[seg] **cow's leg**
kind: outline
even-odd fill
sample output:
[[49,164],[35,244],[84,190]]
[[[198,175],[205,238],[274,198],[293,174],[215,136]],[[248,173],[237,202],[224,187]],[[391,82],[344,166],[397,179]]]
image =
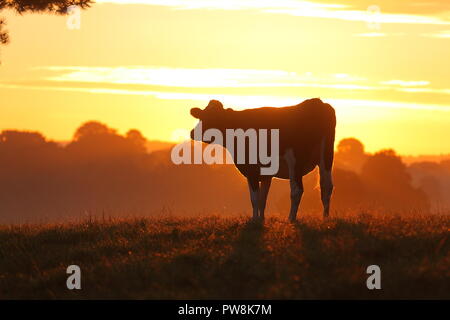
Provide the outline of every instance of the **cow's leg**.
[[320,172],[320,182],[321,194],[321,198],[323,205],[323,217],[325,218],[329,216],[330,201],[333,190],[333,186],[331,170],[326,170],[326,169],[319,166]]
[[290,183],[290,190],[291,206],[289,216],[289,220],[292,222],[296,221],[297,212],[301,199],[303,192],[302,176],[299,177],[296,171],[296,160],[292,149],[288,149],[285,155],[285,158],[288,166]]
[[332,167],[332,162],[327,164],[326,157],[327,159],[327,152],[331,152],[331,162],[332,160],[332,154],[333,150],[331,147],[331,151],[326,149],[326,140],[324,139],[321,146],[321,154],[319,166],[320,176],[321,199],[323,204],[323,217],[325,218],[329,216],[330,201],[333,190],[332,173],[331,169]]
[[296,220],[298,208],[300,203],[303,192],[303,189],[302,178],[298,179],[294,179],[290,180],[290,187],[291,191],[290,195],[291,201],[291,206],[289,215],[289,219],[291,222],[295,222]]
[[259,209],[259,217],[264,220],[264,213],[266,205],[266,202],[271,183],[272,177],[263,177],[261,181],[261,185],[259,193],[259,201],[258,205]]
[[247,178],[250,193],[250,197],[252,205],[253,213],[253,219],[257,219],[258,217],[258,213],[259,191],[259,183],[258,179],[252,178]]

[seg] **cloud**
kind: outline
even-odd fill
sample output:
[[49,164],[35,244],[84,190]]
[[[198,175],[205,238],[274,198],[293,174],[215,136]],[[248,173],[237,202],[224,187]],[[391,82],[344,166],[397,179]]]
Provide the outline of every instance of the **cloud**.
[[353,36],[362,37],[384,37],[388,35],[385,33],[375,32],[371,32],[369,33],[364,33],[356,34]]
[[[300,74],[282,70],[236,69],[204,69],[137,66],[103,67],[69,66],[45,66],[32,68],[36,70],[44,71],[57,74],[51,75],[44,75],[41,79],[48,83],[53,83],[60,87],[72,85],[83,86],[89,86],[89,90],[102,90],[106,92],[118,90],[131,94],[139,94],[134,91],[150,92],[147,89],[166,87],[163,91],[186,88],[199,90],[204,89],[216,89],[221,90],[229,88],[237,89],[242,88],[317,88],[321,89],[373,91],[392,90],[400,92],[421,93],[450,94],[450,89],[426,87],[431,83],[425,80],[402,80],[396,79],[374,83],[363,77],[342,73],[322,75],[318,75],[308,72]],[[96,89],[93,86],[102,87]]]
[[368,33],[364,33],[354,34],[354,36],[359,37],[377,38],[382,37],[399,36],[403,36],[407,34],[402,32],[390,33],[374,32],[370,32]]
[[316,76],[311,73],[298,74],[298,73],[280,70],[236,69],[205,69],[183,68],[153,67],[136,66],[106,67],[62,66],[51,66],[49,67],[38,67],[34,69],[60,73],[59,74],[45,77],[45,80],[64,82],[72,82],[103,83],[137,85],[195,88],[238,88],[261,87],[304,87],[327,88],[359,90],[370,90],[374,88],[358,83],[365,79],[347,74],[340,74]]
[[96,3],[134,4],[149,5],[174,7],[178,9],[190,10],[197,9],[222,10],[246,10],[257,9],[261,10],[278,8],[283,9],[292,9],[311,10],[323,8],[329,8],[340,9],[348,7],[347,5],[339,4],[320,3],[316,2],[296,0],[278,0],[275,2],[271,0],[97,0]]
[[[216,94],[177,92],[162,92],[147,90],[135,90],[119,89],[97,88],[67,87],[61,87],[46,85],[47,86],[0,83],[0,88],[7,89],[49,90],[56,91],[78,92],[94,94],[140,95],[145,96],[152,96],[158,99],[169,100],[188,100],[197,101],[204,103],[214,98],[219,100],[228,106],[232,106],[236,109],[251,108],[270,105],[276,107],[296,104],[306,99],[308,97],[289,96],[251,95]],[[429,104],[410,103],[393,101],[360,100],[356,99],[327,99],[326,101],[342,111],[346,110],[366,108],[408,109],[450,112],[450,106]]]
[[[419,9],[424,7],[410,6],[403,3],[403,7],[399,6],[393,6],[390,1],[381,1],[383,4],[377,4],[381,10],[375,14],[367,9],[372,5],[373,7],[373,2],[362,1],[335,0],[341,3],[331,3],[323,1],[277,0],[278,1],[266,0],[155,0],[97,0],[97,3],[140,4],[159,6],[165,6],[183,10],[205,9],[206,10],[255,10],[260,12],[291,15],[295,16],[355,21],[383,23],[418,24],[449,25],[450,23],[448,16],[431,15],[424,15]],[[393,11],[385,11],[385,8],[391,10]],[[400,11],[401,7],[406,11]]]
[[388,86],[388,88],[401,92],[418,93],[428,93],[443,94],[447,95],[450,94],[450,89],[442,88],[435,88],[425,87],[430,85],[429,81],[422,80],[416,81],[394,80],[390,80],[388,81],[384,81],[380,82],[381,85]]
[[428,81],[413,81],[395,80],[388,80],[390,81],[385,81],[381,82],[381,84],[386,85],[398,86],[405,87],[409,87],[426,86],[430,84],[430,82]]
[[443,89],[425,88],[401,88],[397,90],[402,92],[417,93],[427,93],[446,94],[450,94],[450,89]]
[[435,38],[446,39],[450,39],[450,30],[441,30],[443,31],[439,31],[432,33],[422,33],[421,36]]
[[[371,82],[367,79],[354,75],[343,73],[320,75],[309,72],[299,73],[282,70],[234,69],[205,69],[138,66],[100,67],[76,66],[44,66],[32,68],[39,72],[39,80],[28,82],[0,83],[0,87],[6,89],[50,90],[99,94],[141,96],[149,96],[165,100],[185,100],[206,101],[213,98],[219,99],[231,105],[244,105],[248,107],[255,107],[265,105],[279,106],[295,104],[308,97],[292,97],[292,93],[280,94],[280,87],[291,87],[319,88],[321,93],[327,90],[344,90],[351,92],[356,90],[375,91],[387,90],[415,94],[426,93],[450,95],[450,89],[434,88],[429,87],[430,82],[425,80],[401,80],[397,79],[378,82]],[[369,107],[402,108],[432,110],[445,110],[450,111],[450,106],[414,103],[343,99],[326,99],[337,105],[353,107]],[[264,92],[271,92],[276,95],[254,95],[251,91],[229,92],[228,88],[259,88],[266,88]],[[333,92],[327,96],[334,96]]]

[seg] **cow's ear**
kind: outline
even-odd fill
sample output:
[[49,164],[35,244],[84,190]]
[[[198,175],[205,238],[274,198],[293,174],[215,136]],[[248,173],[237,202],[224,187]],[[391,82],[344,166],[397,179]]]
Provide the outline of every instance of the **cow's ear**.
[[216,100],[210,100],[208,105],[207,108],[213,110],[217,110],[217,111],[225,109],[223,107],[223,105],[220,101]]
[[190,111],[191,115],[195,118],[200,119],[202,112],[203,111],[199,108],[192,108]]

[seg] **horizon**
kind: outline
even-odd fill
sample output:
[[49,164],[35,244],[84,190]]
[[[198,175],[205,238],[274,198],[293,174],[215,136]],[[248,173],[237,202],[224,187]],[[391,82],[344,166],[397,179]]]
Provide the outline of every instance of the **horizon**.
[[[417,162],[429,161],[432,162],[437,162],[450,159],[450,152],[446,153],[432,154],[417,154],[413,155],[409,154],[402,154],[392,147],[387,146],[387,147],[372,151],[369,151],[368,154],[373,154],[387,150],[394,150],[398,156],[400,156],[406,164]],[[165,140],[148,139],[145,135],[143,136],[146,140],[147,152],[150,153],[157,151],[170,149],[178,144],[186,143],[192,141],[189,139]],[[0,133],[7,131],[12,131],[34,133],[38,133],[42,134],[46,141],[56,143],[64,148],[69,144],[74,141],[73,136],[69,139],[65,140],[57,140],[47,136],[42,132],[31,130],[22,130],[8,128],[4,129],[0,129]],[[83,121],[77,128],[74,128],[73,132],[82,125],[89,122],[97,122],[102,123],[108,126],[109,124],[96,120]],[[116,128],[110,128],[120,135],[125,135],[126,132],[136,128],[130,128],[123,131],[116,130]],[[337,151],[337,146],[340,141],[350,138],[356,138],[354,137],[344,137],[336,142],[335,149]],[[361,141],[363,144],[365,147],[364,141]],[[154,146],[155,143],[159,146]]]

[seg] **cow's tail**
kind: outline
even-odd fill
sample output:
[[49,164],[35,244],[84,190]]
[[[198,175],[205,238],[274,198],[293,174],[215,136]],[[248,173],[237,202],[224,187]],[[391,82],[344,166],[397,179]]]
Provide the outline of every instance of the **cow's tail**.
[[319,166],[321,198],[323,206],[323,217],[325,218],[329,216],[331,196],[334,188],[332,178],[332,169],[334,154],[334,146],[335,134],[336,118],[334,109],[329,105],[325,104],[324,128],[323,129],[324,134],[322,140],[321,157]]
[[324,132],[322,142],[320,167],[321,167],[327,171],[331,171],[333,163],[334,155],[335,130],[336,124],[336,117],[334,108],[327,104],[324,104],[327,106],[326,111],[327,116],[326,117]]

